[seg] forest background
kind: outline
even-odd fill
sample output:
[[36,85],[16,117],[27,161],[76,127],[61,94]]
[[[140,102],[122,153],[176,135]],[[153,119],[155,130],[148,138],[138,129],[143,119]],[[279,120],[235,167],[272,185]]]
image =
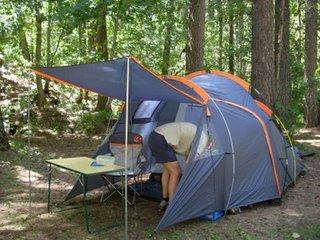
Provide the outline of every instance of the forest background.
[[[107,60],[129,55],[137,57],[144,64],[159,74],[183,75],[190,72],[204,69],[209,70],[216,69],[230,72],[252,83],[252,94],[263,101],[279,115],[291,131],[303,126],[314,127],[319,126],[319,98],[318,87],[319,83],[318,54],[318,17],[316,0],[299,0],[295,1],[283,0],[250,1],[228,0],[170,0],[71,0],[59,1],[21,0],[17,1],[0,0],[0,55],[1,73],[2,77],[13,75],[19,78],[32,82],[31,90],[32,106],[31,119],[36,127],[41,120],[38,115],[42,112],[43,122],[53,117],[52,109],[57,110],[55,116],[61,115],[63,111],[71,112],[78,116],[75,121],[66,119],[58,126],[52,124],[46,127],[56,130],[66,130],[65,125],[71,131],[81,130],[87,132],[95,132],[97,125],[108,125],[108,117],[117,118],[117,108],[112,108],[111,99],[56,84],[34,76],[30,71],[30,67],[67,65]],[[0,137],[3,149],[8,147],[8,133],[25,132],[27,99],[26,92],[17,93],[17,96],[10,97],[10,86],[2,79],[1,83],[0,128]],[[66,103],[63,99],[64,94],[69,101],[71,96],[75,99]]]

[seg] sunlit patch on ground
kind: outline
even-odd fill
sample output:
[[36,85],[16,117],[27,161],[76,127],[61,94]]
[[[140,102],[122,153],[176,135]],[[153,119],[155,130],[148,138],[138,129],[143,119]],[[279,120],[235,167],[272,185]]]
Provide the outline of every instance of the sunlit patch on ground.
[[284,210],[284,213],[288,215],[289,216],[297,217],[301,217],[304,215],[301,213],[297,212],[297,210],[288,208]]
[[[49,173],[45,173],[46,175],[43,175],[31,170],[30,173],[30,179],[32,188],[45,189],[49,188],[48,187],[48,177],[46,176]],[[16,175],[19,182],[23,183],[21,184],[29,185],[29,170],[21,166],[15,166]],[[54,179],[51,184],[51,189],[63,189],[68,190],[72,189],[73,185],[59,179]]]
[[311,140],[296,140],[297,142],[302,143],[306,143],[311,145],[315,147],[320,147],[320,139],[313,139]]

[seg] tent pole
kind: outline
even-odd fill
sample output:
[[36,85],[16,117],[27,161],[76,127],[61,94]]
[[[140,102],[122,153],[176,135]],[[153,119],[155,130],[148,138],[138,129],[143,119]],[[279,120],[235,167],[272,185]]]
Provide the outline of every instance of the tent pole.
[[[294,150],[294,147],[293,142],[289,134],[289,132],[284,125],[280,118],[274,113],[273,114],[277,122],[281,125],[282,129],[282,133],[287,136],[289,144],[290,144],[290,148],[292,151],[294,161],[293,162],[294,173],[293,174],[293,183],[296,184],[297,172],[296,174],[297,168],[297,163],[296,154]],[[287,150],[286,151],[287,153]]]
[[128,181],[127,173],[128,157],[128,137],[129,117],[129,99],[130,71],[130,65],[129,67],[130,62],[130,58],[128,57],[127,58],[126,80],[126,110],[125,129],[125,239],[127,240],[128,238],[128,205],[127,201],[128,197],[128,191],[127,187]]
[[30,117],[30,110],[31,104],[30,97],[31,85],[29,80],[28,83],[28,98],[27,113],[28,131],[28,176],[29,194],[29,211],[28,215],[30,219],[32,215],[31,208],[32,194],[31,189],[32,185],[31,180],[31,161],[30,157],[31,153],[30,134],[31,136]]
[[231,197],[231,195],[233,191],[235,176],[235,153],[233,141],[232,137],[231,132],[228,125],[226,120],[220,108],[217,104],[213,98],[209,97],[210,99],[214,104],[217,108],[220,114],[221,115],[227,130],[231,146],[232,156],[232,161],[233,165],[232,172],[232,179],[229,196],[227,202],[225,210],[225,215],[227,211],[230,203]]

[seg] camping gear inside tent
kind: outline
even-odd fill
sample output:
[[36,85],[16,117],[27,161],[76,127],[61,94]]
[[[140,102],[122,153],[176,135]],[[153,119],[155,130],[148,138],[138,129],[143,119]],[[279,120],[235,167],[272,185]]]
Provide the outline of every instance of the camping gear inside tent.
[[[282,135],[272,117],[273,113],[265,104],[254,99],[250,94],[250,85],[242,79],[228,73],[219,71],[206,72],[202,71],[190,74],[185,77],[169,76],[161,77],[156,75],[141,65],[133,58],[124,59],[72,66],[35,69],[36,73],[53,80],[62,81],[69,84],[122,100],[126,100],[125,87],[125,68],[130,64],[130,98],[127,102],[127,108],[121,115],[119,120],[98,147],[93,157],[106,154],[112,154],[112,148],[110,142],[114,135],[125,132],[142,141],[141,155],[147,160],[138,166],[146,173],[155,172],[161,172],[161,168],[156,165],[148,146],[148,137],[154,128],[165,123],[177,121],[191,122],[198,126],[197,132],[187,160],[178,155],[182,170],[182,176],[175,193],[156,230],[161,230],[171,225],[218,211],[236,208],[268,200],[281,198],[282,194],[296,178],[303,168],[293,147]],[[206,130],[212,144],[200,156],[196,154],[199,141],[202,130]],[[94,189],[103,186],[104,182],[98,177],[88,178],[88,189]],[[82,191],[78,181],[68,195],[67,200],[79,195]]]

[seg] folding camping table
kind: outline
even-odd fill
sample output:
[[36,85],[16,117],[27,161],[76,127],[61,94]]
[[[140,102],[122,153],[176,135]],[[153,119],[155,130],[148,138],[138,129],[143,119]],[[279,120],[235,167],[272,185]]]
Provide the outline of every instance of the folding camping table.
[[[125,168],[121,166],[111,163],[107,163],[102,166],[96,167],[98,166],[91,166],[93,159],[86,157],[76,157],[74,158],[68,158],[45,160],[49,164],[48,185],[48,211],[50,214],[51,194],[51,182],[52,168],[51,170],[52,165],[79,174],[80,176],[81,183],[83,187],[83,207],[85,216],[86,226],[87,232],[91,233],[89,226],[89,218],[86,201],[87,187],[87,181],[89,176],[97,175],[101,175],[106,173],[119,172],[121,177],[121,181],[123,184],[123,175]],[[118,191],[118,192],[125,201],[124,194]]]

